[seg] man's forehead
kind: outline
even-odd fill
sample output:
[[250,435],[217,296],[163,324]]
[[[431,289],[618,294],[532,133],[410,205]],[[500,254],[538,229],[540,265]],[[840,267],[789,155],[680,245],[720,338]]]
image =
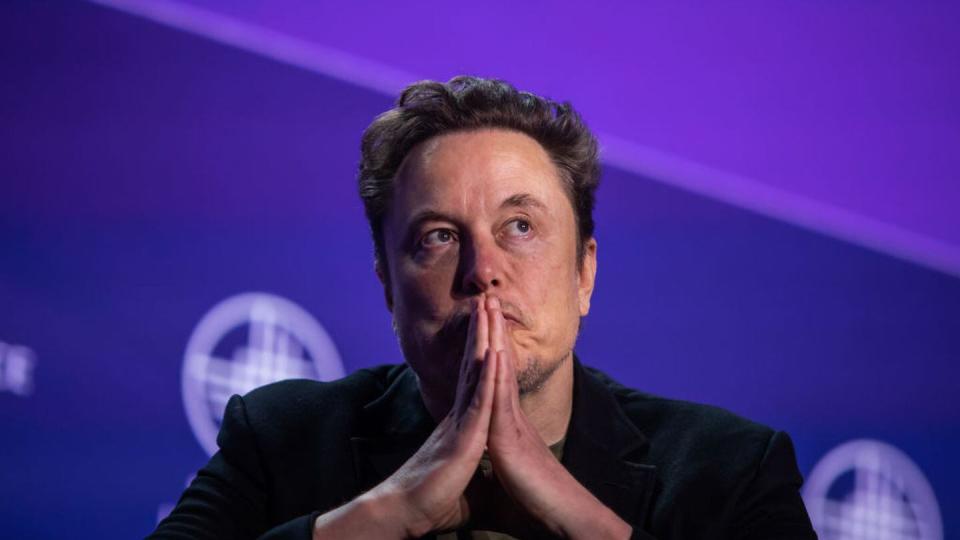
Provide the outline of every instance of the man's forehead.
[[470,150],[469,154],[479,154],[478,150],[500,149],[530,152],[548,161],[548,153],[540,143],[532,137],[524,132],[508,128],[492,127],[479,128],[450,131],[433,136],[417,144],[408,152],[408,156],[417,155],[421,158],[430,158],[452,147],[457,148],[459,153],[464,146]]
[[479,131],[445,134],[431,139],[415,147],[408,155],[395,180],[395,202],[409,211],[416,211],[421,205],[481,204],[491,210],[504,206],[548,206],[563,188],[557,169],[544,149],[533,139],[521,133],[507,130],[483,130]]

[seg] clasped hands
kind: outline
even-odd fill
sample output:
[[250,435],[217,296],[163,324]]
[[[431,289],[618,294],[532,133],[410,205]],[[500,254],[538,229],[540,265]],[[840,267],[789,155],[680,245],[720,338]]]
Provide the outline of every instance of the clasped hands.
[[[514,360],[515,354],[498,297],[482,295],[472,301],[469,326],[454,404],[422,447],[395,473],[362,497],[369,503],[374,502],[379,509],[373,514],[382,521],[389,536],[418,537],[433,532],[456,529],[470,522],[476,525],[478,503],[467,494],[484,451],[488,451],[497,480],[510,499],[507,503],[517,507],[514,515],[524,515],[546,534],[570,538],[629,538],[631,528],[583,487],[555,458],[521,408]],[[499,524],[509,532],[511,524]]]

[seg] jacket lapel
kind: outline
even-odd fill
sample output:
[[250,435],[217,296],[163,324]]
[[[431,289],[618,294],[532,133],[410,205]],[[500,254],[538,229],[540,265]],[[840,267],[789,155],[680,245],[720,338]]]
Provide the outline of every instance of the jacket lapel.
[[417,451],[437,426],[423,404],[415,374],[405,365],[397,368],[398,373],[381,396],[364,407],[359,431],[351,437],[355,471],[359,488],[364,491],[379,483],[394,472]]
[[601,501],[626,521],[634,526],[645,527],[653,494],[656,468],[639,462],[650,443],[648,439],[628,419],[608,387],[598,376],[585,368],[574,357],[574,399],[571,419],[564,448],[562,462],[574,477]]

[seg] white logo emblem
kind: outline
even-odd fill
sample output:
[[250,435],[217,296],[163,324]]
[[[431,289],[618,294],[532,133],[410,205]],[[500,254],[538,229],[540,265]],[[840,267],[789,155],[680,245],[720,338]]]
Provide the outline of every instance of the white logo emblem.
[[205,314],[191,335],[185,353],[181,384],[184,404],[189,422],[200,444],[212,456],[217,450],[216,438],[226,403],[233,394],[244,394],[260,386],[285,379],[300,378],[331,380],[343,377],[344,371],[338,352],[323,327],[307,312],[288,300],[265,293],[245,293],[222,301]]
[[903,452],[888,444],[871,440],[855,440],[839,446],[823,457],[810,474],[803,492],[805,503],[817,533],[824,540],[842,539],[857,540],[897,540],[901,539],[942,540],[942,522],[937,502],[932,489],[921,471]]
[[34,390],[33,370],[37,363],[36,354],[28,347],[6,344],[0,340],[0,391],[6,390],[16,395],[23,396],[30,396]]

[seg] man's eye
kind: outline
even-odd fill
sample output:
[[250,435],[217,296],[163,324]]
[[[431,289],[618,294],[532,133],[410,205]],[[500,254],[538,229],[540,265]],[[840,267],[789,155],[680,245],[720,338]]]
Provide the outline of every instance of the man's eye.
[[455,241],[455,236],[452,230],[446,229],[437,229],[429,232],[420,239],[420,244],[425,247],[432,247],[439,246]]
[[507,234],[511,236],[526,236],[532,230],[532,226],[529,221],[522,219],[515,219],[507,224]]

